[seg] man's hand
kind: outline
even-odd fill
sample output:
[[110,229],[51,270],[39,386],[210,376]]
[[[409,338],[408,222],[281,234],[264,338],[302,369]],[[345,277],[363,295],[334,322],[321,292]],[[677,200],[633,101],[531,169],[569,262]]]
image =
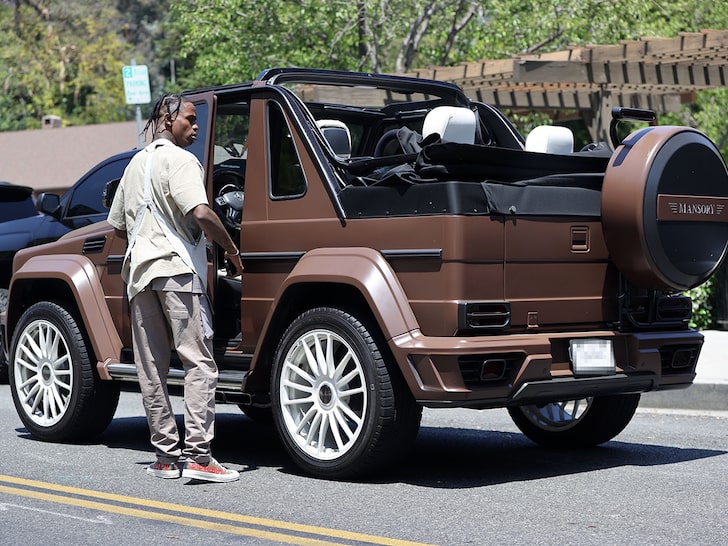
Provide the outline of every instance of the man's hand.
[[225,255],[226,261],[232,265],[234,272],[228,272],[229,277],[235,277],[242,274],[243,268],[237,246],[231,238],[218,217],[212,209],[206,204],[200,204],[190,211],[200,227],[205,233],[207,237],[215,242],[225,250]]

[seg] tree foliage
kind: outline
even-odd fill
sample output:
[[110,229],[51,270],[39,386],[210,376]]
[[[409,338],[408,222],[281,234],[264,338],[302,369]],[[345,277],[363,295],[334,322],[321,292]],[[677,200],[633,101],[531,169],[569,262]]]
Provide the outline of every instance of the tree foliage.
[[[164,91],[249,80],[268,66],[295,66],[403,73],[416,68],[503,57],[525,52],[547,52],[585,44],[611,44],[623,39],[658,36],[671,37],[682,31],[696,31],[705,28],[728,28],[728,7],[725,3],[684,0],[661,2],[650,0],[357,0],[189,0],[179,3],[168,0],[3,0],[0,4],[0,73],[2,79],[0,130],[37,127],[43,114],[60,114],[67,123],[89,123],[127,118],[132,112],[124,103],[119,69],[133,58],[150,67],[153,96]],[[726,148],[726,92],[701,93],[698,102],[680,114],[680,122],[698,126]]]
[[100,3],[88,0],[71,2],[32,0],[6,0],[0,6],[0,18],[4,32],[0,33],[0,72],[3,76],[2,84],[0,129],[7,130],[39,127],[43,115],[56,114],[73,123],[92,123],[103,121],[127,119],[128,114],[123,101],[123,90],[119,84],[121,67],[128,56],[129,46],[117,34],[119,19],[115,10]]

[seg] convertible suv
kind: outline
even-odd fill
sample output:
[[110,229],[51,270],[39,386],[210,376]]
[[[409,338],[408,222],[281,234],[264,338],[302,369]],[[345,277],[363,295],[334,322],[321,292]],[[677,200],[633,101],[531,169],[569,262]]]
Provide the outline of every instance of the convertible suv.
[[[404,456],[416,437],[423,407],[507,408],[520,431],[539,444],[571,448],[601,444],[618,435],[633,417],[641,392],[690,386],[704,337],[688,327],[692,301],[682,293],[708,279],[723,261],[728,240],[728,173],[719,152],[708,138],[692,128],[645,125],[621,141],[614,126],[612,146],[594,145],[575,152],[570,132],[545,126],[523,138],[496,108],[470,100],[458,86],[436,81],[372,74],[296,69],[269,69],[249,83],[191,91],[186,96],[196,104],[200,131],[192,150],[205,166],[208,197],[239,245],[245,270],[242,279],[227,276],[222,248],[209,246],[209,293],[215,313],[215,344],[219,368],[218,402],[237,404],[250,418],[272,419],[291,459],[306,472],[328,478],[354,477]],[[20,251],[15,257],[7,311],[2,321],[9,347],[11,393],[20,418],[34,438],[51,441],[81,440],[104,431],[115,413],[120,388],[137,382],[121,266],[126,246],[104,221],[71,232],[56,242]],[[614,124],[627,117],[654,120],[653,112],[614,109]],[[181,366],[173,364],[168,379],[172,386],[183,382]]]

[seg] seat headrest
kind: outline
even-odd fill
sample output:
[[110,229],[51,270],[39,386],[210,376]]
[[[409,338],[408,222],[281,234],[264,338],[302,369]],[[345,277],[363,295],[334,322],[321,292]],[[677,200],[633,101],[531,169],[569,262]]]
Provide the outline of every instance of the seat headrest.
[[526,139],[525,148],[526,151],[559,154],[571,154],[573,151],[574,139],[572,131],[565,127],[553,125],[544,125],[536,127],[530,131]]
[[422,133],[423,139],[434,133],[438,133],[442,141],[459,143],[472,144],[475,142],[476,127],[476,117],[473,111],[465,107],[439,106],[430,111],[426,116],[423,125]]
[[316,122],[324,137],[336,155],[344,159],[349,159],[351,156],[351,136],[347,125],[339,120],[329,119],[321,119]]

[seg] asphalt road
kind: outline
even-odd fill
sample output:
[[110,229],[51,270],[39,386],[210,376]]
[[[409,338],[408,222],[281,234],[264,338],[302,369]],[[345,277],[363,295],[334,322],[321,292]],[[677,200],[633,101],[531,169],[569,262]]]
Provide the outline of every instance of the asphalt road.
[[728,412],[639,410],[629,427],[613,441],[600,448],[577,452],[550,451],[533,445],[518,432],[505,411],[427,410],[416,448],[407,462],[365,482],[320,481],[301,474],[290,464],[272,428],[254,423],[232,406],[219,406],[218,432],[213,451],[217,458],[242,472],[242,481],[228,484],[196,484],[183,480],[162,480],[146,476],[143,469],[153,458],[138,394],[124,394],[116,419],[98,441],[84,446],[36,442],[28,436],[14,410],[8,386],[0,384],[0,544],[117,544],[381,544],[402,545],[416,543],[451,545],[524,544],[720,544],[728,535],[728,488]]

